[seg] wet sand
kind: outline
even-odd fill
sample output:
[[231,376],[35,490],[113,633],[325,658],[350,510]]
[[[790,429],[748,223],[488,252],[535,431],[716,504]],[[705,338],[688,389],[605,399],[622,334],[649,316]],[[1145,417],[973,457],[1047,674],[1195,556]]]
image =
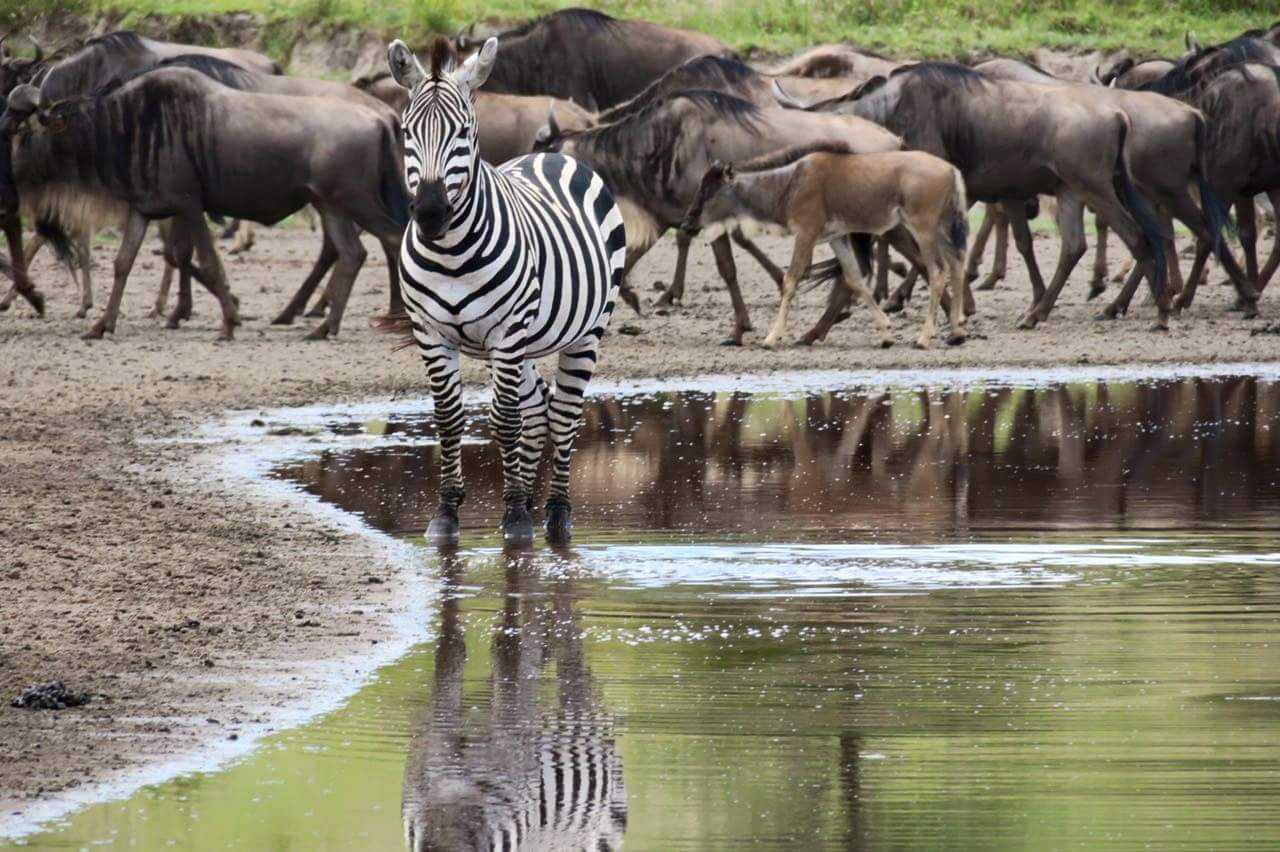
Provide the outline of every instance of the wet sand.
[[[250,255],[227,263],[246,320],[233,344],[214,343],[218,314],[208,295],[196,293],[197,317],[176,332],[147,317],[160,273],[159,260],[149,254],[137,265],[115,339],[85,343],[76,337],[90,322],[73,318],[76,299],[64,273],[42,258],[32,272],[49,299],[49,317],[38,321],[21,305],[0,316],[0,399],[0,518],[6,543],[0,577],[0,826],[112,775],[169,760],[209,741],[236,743],[259,728],[282,723],[280,711],[316,690],[301,666],[325,660],[354,673],[360,653],[395,635],[394,624],[424,594],[413,567],[388,558],[384,546],[298,504],[275,501],[214,463],[238,449],[189,440],[223,411],[367,399],[418,398],[426,392],[418,360],[368,329],[367,318],[385,307],[387,286],[380,253],[372,246],[339,339],[315,344],[300,339],[314,319],[286,329],[268,325],[311,264],[320,240],[303,229],[267,230]],[[920,316],[918,303],[893,320],[897,346],[881,351],[861,308],[817,347],[764,351],[757,331],[743,348],[720,347],[732,316],[708,249],[695,245],[685,306],[669,315],[637,317],[622,307],[604,348],[601,379],[842,369],[1021,366],[1278,360],[1280,336],[1251,334],[1276,310],[1263,298],[1263,319],[1249,322],[1224,312],[1233,293],[1216,283],[1201,290],[1196,306],[1166,334],[1148,333],[1152,309],[1135,299],[1135,316],[1108,324],[1091,319],[1102,305],[1085,302],[1087,260],[1078,270],[1049,323],[1033,333],[1013,329],[1030,295],[1019,261],[998,291],[979,294],[973,339],[960,348],[911,349]],[[28,684],[56,679],[101,696],[82,709],[37,713],[11,709],[7,702]],[[739,274],[757,329],[766,329],[777,299],[772,283],[744,256]],[[669,241],[652,251],[632,283],[649,300],[652,282],[669,274],[675,254]],[[805,297],[793,321],[793,339],[818,316],[823,296]],[[95,250],[99,306],[105,302],[113,245]],[[1042,267],[1052,268],[1057,242],[1043,237],[1038,246]],[[779,262],[788,256],[785,241],[761,241]],[[482,364],[469,363],[465,374],[473,384],[483,379]]]

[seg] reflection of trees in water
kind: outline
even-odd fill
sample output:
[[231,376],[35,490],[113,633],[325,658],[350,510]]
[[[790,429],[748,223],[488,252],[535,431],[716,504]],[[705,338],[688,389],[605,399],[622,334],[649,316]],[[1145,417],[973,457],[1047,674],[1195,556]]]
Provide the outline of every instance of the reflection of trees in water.
[[[1280,460],[1280,447],[1271,432],[1280,410],[1277,384],[1243,377],[1210,381],[1188,380],[1160,384],[1074,385],[1040,389],[1013,388],[818,394],[788,400],[742,393],[665,393],[639,399],[608,399],[589,405],[575,460],[575,483],[583,517],[612,508],[636,515],[635,524],[654,528],[772,528],[801,522],[806,526],[965,530],[969,525],[1111,523],[1121,526],[1168,525],[1267,510],[1280,500],[1272,474]],[[388,529],[419,528],[429,509],[422,496],[436,490],[434,448],[405,448],[320,459],[287,473]],[[500,469],[478,457],[466,466],[476,503],[500,492]],[[429,435],[429,426],[414,425],[408,431]],[[479,446],[464,448],[464,455],[483,453]]]
[[[444,597],[430,706],[412,743],[404,782],[404,818],[407,844],[415,850],[605,850],[621,849],[627,810],[621,763],[611,735],[609,720],[596,698],[586,660],[570,581],[555,581],[547,590],[526,555],[504,556],[506,591],[491,637],[491,696],[487,717],[466,706],[463,686],[467,652],[464,623],[457,591],[463,567],[456,561],[446,559]],[[557,692],[554,709],[546,713],[537,702],[542,673],[548,664],[554,665]]]

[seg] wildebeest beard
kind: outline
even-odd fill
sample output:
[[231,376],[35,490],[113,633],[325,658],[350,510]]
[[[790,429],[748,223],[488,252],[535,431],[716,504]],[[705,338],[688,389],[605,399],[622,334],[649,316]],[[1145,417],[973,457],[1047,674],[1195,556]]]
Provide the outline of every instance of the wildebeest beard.
[[719,92],[690,89],[652,103],[619,122],[584,131],[572,136],[575,141],[575,152],[597,166],[606,177],[615,193],[634,198],[659,198],[663,204],[680,206],[681,200],[675,188],[684,166],[678,157],[686,134],[703,133],[702,122],[689,122],[674,108],[681,102],[688,102],[707,119],[728,120],[752,135],[759,133],[761,109],[750,102]]

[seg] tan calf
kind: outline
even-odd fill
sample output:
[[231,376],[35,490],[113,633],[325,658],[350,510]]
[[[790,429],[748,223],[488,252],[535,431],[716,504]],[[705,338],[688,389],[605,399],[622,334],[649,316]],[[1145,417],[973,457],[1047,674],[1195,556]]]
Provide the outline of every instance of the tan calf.
[[849,291],[867,305],[880,332],[881,346],[891,345],[890,322],[865,285],[849,235],[882,235],[902,225],[915,241],[930,283],[930,304],[916,345],[928,348],[936,334],[935,314],[946,286],[951,283],[949,343],[962,343],[963,267],[967,239],[966,200],[962,176],[956,168],[929,153],[901,151],[852,155],[847,148],[825,144],[787,149],[735,166],[716,164],[706,174],[683,226],[690,230],[743,219],[782,226],[795,235],[793,253],[786,274],[778,313],[764,346],[775,347],[784,336],[791,305],[818,242],[830,242],[838,260],[835,271]]

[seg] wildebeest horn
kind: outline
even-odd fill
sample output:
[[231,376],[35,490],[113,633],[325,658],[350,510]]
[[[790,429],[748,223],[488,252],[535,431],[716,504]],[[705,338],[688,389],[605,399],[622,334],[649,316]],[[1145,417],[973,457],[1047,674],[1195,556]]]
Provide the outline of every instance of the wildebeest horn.
[[9,37],[10,33],[6,33],[0,36],[0,58],[9,57],[9,51],[5,43]]
[[1193,31],[1187,31],[1185,35],[1185,44],[1188,50],[1197,53],[1201,51],[1202,47]]
[[8,111],[13,113],[19,119],[24,118],[39,109],[41,102],[40,89],[30,84],[23,84],[14,88],[7,98]]
[[771,84],[771,91],[774,98],[781,106],[791,109],[807,109],[809,105],[800,101],[785,91],[780,82],[775,77]]
[[857,100],[888,82],[888,78],[883,75],[875,75],[853,90],[849,95],[844,97],[848,100]]
[[1095,84],[1103,84],[1103,76],[1101,70],[1101,64],[1097,64],[1091,71],[1089,77],[1089,82]]
[[28,37],[35,49],[35,56],[33,61],[36,63],[40,63],[44,57],[44,50],[34,36],[28,35]]
[[548,139],[558,138],[561,134],[561,130],[556,119],[555,112],[555,104],[553,100],[550,103],[546,128],[548,132]]

